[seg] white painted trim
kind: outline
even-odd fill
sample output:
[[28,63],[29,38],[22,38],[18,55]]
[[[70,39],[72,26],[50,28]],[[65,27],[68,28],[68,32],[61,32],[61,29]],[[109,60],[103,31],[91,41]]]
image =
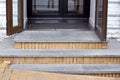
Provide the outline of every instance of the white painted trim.
[[89,18],[89,23],[94,30],[95,27],[95,21],[93,19]]
[[25,30],[26,25],[28,21],[28,20],[27,16],[24,20],[24,28]]

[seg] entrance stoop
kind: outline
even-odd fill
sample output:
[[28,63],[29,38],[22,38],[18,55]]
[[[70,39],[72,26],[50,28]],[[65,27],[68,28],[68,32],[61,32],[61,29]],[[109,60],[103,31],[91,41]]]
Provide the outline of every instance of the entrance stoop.
[[89,31],[85,30],[87,31],[72,30],[68,29],[70,30],[65,30],[43,31],[25,31],[21,33],[20,33],[14,37],[14,43],[15,41],[14,47],[17,49],[107,49],[108,47],[108,43],[106,42],[101,41],[98,37],[94,31]]
[[[13,40],[11,39],[8,41],[3,42],[4,44],[5,45],[1,44],[0,49],[0,62],[6,61],[10,61],[11,63],[11,68],[14,69],[19,69],[23,70],[25,69],[34,70],[38,72],[38,71],[42,71],[46,70],[46,72],[49,72],[49,70],[51,75],[54,71],[55,72],[63,74],[65,73],[67,74],[71,74],[76,75],[74,74],[86,75],[103,77],[107,77],[120,78],[120,53],[119,55],[120,51],[118,47],[116,50],[115,45],[118,44],[120,43],[113,43],[114,45],[109,45],[113,48],[111,49],[92,49],[77,49],[79,50],[73,49],[64,49],[66,50],[60,49],[36,49],[14,49],[12,45],[15,43],[11,41]],[[88,72],[90,73],[87,73]]]

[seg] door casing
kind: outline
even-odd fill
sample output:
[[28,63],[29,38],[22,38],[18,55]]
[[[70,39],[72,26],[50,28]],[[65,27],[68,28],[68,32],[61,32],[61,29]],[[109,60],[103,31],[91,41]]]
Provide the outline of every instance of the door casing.
[[102,14],[102,30],[101,31],[97,28],[96,23],[97,25],[97,9],[98,1],[96,0],[96,9],[95,22],[95,31],[101,40],[102,41],[106,41],[107,39],[107,18],[108,14],[107,16],[108,11],[107,13],[108,9],[108,0],[103,0],[103,4],[102,9],[103,9]]
[[6,13],[7,27],[7,35],[12,35],[12,34],[20,32],[24,30],[24,22],[23,24],[24,20],[24,15],[23,8],[24,8],[23,4],[23,0],[21,0],[19,1],[20,7],[20,13],[19,13],[21,17],[20,16],[20,20],[19,18],[20,25],[16,26],[13,26],[13,2],[12,4],[13,0],[6,0]]

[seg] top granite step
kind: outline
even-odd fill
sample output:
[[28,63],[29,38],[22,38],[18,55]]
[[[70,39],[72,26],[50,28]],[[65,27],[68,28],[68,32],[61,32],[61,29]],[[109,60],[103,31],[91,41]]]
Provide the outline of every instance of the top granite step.
[[94,31],[78,31],[66,30],[62,30],[60,31],[25,31],[20,33],[14,37],[14,41],[17,42],[101,42],[100,40]]

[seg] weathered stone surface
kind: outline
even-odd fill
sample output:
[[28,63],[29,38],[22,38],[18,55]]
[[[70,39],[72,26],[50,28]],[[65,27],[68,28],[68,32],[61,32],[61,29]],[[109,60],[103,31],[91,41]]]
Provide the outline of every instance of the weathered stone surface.
[[[3,66],[4,67],[0,67],[0,69],[3,68],[4,68],[3,72],[0,72],[0,80],[27,80],[25,79],[34,80],[49,80],[47,79],[52,80],[62,80],[60,79],[64,80],[68,79],[66,80],[74,80],[72,79],[77,80],[89,80],[87,79],[92,80],[118,80],[120,79],[117,75],[117,77],[99,77],[93,76],[81,75],[77,75],[73,74],[75,75],[65,74],[59,74],[55,72],[56,73],[46,72],[33,71],[21,70],[9,69],[8,66],[7,69],[6,66]],[[67,67],[69,67],[70,70],[70,67],[72,71],[74,67],[64,66],[66,65],[64,64],[65,65],[61,68],[63,69],[57,68],[60,72],[60,70],[64,70],[65,71]],[[85,70],[91,70],[87,68],[90,67],[90,68],[92,67],[87,65],[87,67],[83,66],[84,68],[83,68],[79,66],[77,66],[79,70],[79,68],[81,68],[83,73],[84,69],[85,68],[87,69]],[[0,64],[0,66],[5,64],[6,65],[7,63],[7,66],[9,65],[10,62],[6,61],[4,61],[4,62]],[[116,66],[112,67],[109,69],[113,68],[114,69],[115,67]],[[57,65],[54,66],[54,65],[52,66],[57,67],[60,65],[55,66]],[[46,65],[45,67],[43,66],[44,68],[48,67],[47,68],[50,66],[47,67]],[[120,67],[116,67],[117,69]],[[97,69],[102,69],[100,68],[99,68]],[[93,68],[95,68],[94,66]]]
[[60,73],[75,74],[100,74],[107,73],[105,74],[112,73],[120,73],[120,64],[14,64],[16,65],[11,65],[10,69],[11,67],[11,69],[20,70],[27,70],[36,71],[51,72]]
[[64,30],[62,31],[25,31],[15,36],[14,41],[17,42],[100,42],[100,40],[94,31],[74,31]]

